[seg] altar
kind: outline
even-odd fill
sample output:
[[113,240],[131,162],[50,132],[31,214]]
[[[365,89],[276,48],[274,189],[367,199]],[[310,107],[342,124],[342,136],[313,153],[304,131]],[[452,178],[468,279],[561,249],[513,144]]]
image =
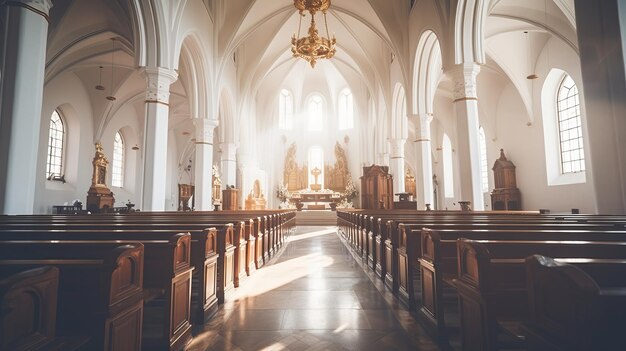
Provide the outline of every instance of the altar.
[[334,210],[337,204],[341,198],[341,194],[337,193],[330,191],[332,192],[302,192],[293,194],[292,201],[296,204],[296,208],[300,210],[304,209],[304,204],[307,203],[307,210],[323,210],[327,209],[326,204],[328,204],[328,208]]

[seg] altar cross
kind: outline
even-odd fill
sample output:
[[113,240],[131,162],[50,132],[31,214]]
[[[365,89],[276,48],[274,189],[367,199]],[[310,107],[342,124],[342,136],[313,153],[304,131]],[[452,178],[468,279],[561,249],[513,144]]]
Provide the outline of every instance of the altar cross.
[[322,172],[321,171],[319,168],[315,167],[315,168],[311,170],[311,173],[314,177],[314,184],[316,185],[318,184],[318,180],[319,174],[320,176]]

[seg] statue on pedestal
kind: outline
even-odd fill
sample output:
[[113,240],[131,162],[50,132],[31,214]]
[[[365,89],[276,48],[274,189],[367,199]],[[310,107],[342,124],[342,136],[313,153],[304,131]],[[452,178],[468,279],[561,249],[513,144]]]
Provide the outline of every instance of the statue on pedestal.
[[93,170],[92,183],[88,192],[87,200],[86,204],[87,210],[93,213],[101,212],[113,207],[115,200],[111,191],[106,184],[106,176],[109,163],[103,152],[102,146],[99,142],[95,144],[96,152],[92,162]]

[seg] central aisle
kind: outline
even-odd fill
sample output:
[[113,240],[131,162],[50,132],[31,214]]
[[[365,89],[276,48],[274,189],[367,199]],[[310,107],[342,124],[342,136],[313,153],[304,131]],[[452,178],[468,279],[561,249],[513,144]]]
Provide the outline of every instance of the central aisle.
[[388,294],[381,294],[370,278],[364,271],[341,241],[335,227],[318,227],[298,227],[278,257],[247,279],[227,297],[227,301],[213,320],[196,331],[189,349],[193,351],[216,350],[263,350],[268,351],[295,350],[437,350],[436,346],[423,333],[406,311]]

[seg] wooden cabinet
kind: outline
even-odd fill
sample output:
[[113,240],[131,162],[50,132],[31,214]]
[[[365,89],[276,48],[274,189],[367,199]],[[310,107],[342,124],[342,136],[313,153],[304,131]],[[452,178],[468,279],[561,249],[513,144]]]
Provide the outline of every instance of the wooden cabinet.
[[365,209],[393,209],[393,187],[392,183],[393,179],[388,170],[387,166],[372,165],[368,167],[363,167],[363,175],[361,178],[361,207]]
[[503,150],[501,148],[500,153],[500,158],[495,162],[493,167],[495,187],[491,194],[492,210],[521,210],[521,194],[516,185],[515,165],[505,157]]
[[226,211],[238,210],[239,208],[238,207],[239,189],[231,188],[227,188],[229,189],[224,189],[222,192],[222,209]]

